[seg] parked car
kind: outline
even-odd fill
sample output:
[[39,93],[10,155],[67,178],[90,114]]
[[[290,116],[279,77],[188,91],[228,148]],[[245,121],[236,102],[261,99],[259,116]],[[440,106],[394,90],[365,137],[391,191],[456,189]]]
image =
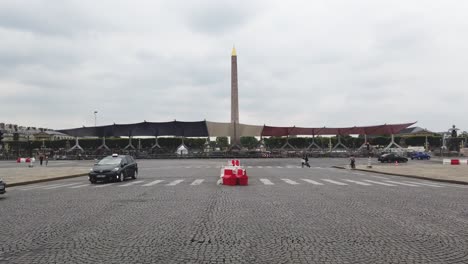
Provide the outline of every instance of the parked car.
[[431,157],[428,153],[422,152],[416,152],[411,154],[411,158],[412,160],[415,159],[421,160],[425,159],[429,160]]
[[1,179],[0,180],[0,194],[5,194],[6,192],[6,186],[5,182]]
[[112,156],[108,156],[102,159],[97,163],[92,168],[89,173],[89,180],[91,183],[95,183],[99,181],[107,182],[112,181],[119,181],[121,182],[128,178],[136,179],[138,172],[138,166],[135,160],[131,156],[127,155],[121,155],[113,154]]
[[401,162],[407,162],[408,160],[408,159],[397,154],[393,153],[387,153],[389,154],[384,154],[380,156],[379,155],[378,161],[383,162],[381,163],[388,162],[392,162],[392,163],[396,161]]

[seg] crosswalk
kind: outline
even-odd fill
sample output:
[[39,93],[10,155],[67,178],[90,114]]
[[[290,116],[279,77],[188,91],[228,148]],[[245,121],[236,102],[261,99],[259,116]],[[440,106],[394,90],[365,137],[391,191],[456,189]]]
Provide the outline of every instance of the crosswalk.
[[[458,188],[468,188],[467,186],[424,181],[392,180],[372,180],[360,178],[358,179],[336,178],[332,179],[328,178],[319,179],[301,178],[251,178],[248,185],[267,186],[281,185],[292,186],[306,185],[319,187],[332,186],[348,187],[352,186],[370,188],[373,186],[398,187],[424,188],[447,188],[451,187]],[[142,187],[153,187],[164,186],[168,187],[187,186],[194,186],[191,188],[196,188],[196,186],[209,185],[217,184],[213,180],[199,179],[161,179],[153,180],[140,179],[131,181],[102,184],[92,184],[81,182],[71,182],[42,184],[15,188],[20,191],[43,190],[49,190],[51,191],[61,189],[78,190],[88,188],[108,188],[117,187],[121,188]]]

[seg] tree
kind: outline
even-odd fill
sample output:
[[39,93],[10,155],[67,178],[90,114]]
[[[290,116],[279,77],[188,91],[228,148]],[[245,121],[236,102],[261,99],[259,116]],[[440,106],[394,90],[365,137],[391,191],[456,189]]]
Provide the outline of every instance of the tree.
[[252,149],[256,148],[258,144],[258,140],[254,137],[241,137],[240,140],[241,144],[243,147],[247,147],[248,149]]

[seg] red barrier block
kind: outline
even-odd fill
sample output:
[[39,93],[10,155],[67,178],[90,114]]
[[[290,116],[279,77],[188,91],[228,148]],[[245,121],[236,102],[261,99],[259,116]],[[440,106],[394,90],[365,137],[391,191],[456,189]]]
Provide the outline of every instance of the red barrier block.
[[234,186],[237,184],[237,180],[236,175],[233,174],[233,170],[231,169],[224,169],[224,173],[222,178],[223,180],[223,185],[227,185]]
[[451,165],[460,165],[460,161],[457,159],[452,159],[451,161]]
[[237,179],[237,183],[242,186],[244,186],[248,185],[248,178],[247,173],[245,169],[238,169],[237,172],[237,176],[236,174]]
[[21,158],[17,158],[17,163],[20,163],[21,162]]

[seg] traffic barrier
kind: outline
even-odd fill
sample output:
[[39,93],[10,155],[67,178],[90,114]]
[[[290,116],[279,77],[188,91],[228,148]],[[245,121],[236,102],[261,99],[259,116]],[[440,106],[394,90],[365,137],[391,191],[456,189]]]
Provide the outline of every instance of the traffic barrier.
[[237,178],[237,184],[243,186],[249,185],[248,184],[248,178],[247,173],[245,169],[238,169],[237,172],[236,176]]
[[17,163],[27,163],[29,167],[33,167],[34,166],[35,158],[31,158],[27,157],[29,158],[17,158]]
[[224,185],[231,185],[229,186],[237,185],[241,185],[243,186],[248,185],[248,178],[246,170],[240,166],[240,161],[238,160],[229,160],[227,166],[223,166],[221,169],[220,178],[221,176],[223,186]]
[[228,185],[233,186],[237,184],[237,178],[235,174],[232,172],[234,172],[233,169],[227,168],[226,167],[223,171],[222,179],[223,181],[223,185]]
[[468,164],[468,160],[464,159],[463,160],[457,159],[443,159],[442,162],[445,165],[449,165],[447,164],[454,165],[466,165]]

